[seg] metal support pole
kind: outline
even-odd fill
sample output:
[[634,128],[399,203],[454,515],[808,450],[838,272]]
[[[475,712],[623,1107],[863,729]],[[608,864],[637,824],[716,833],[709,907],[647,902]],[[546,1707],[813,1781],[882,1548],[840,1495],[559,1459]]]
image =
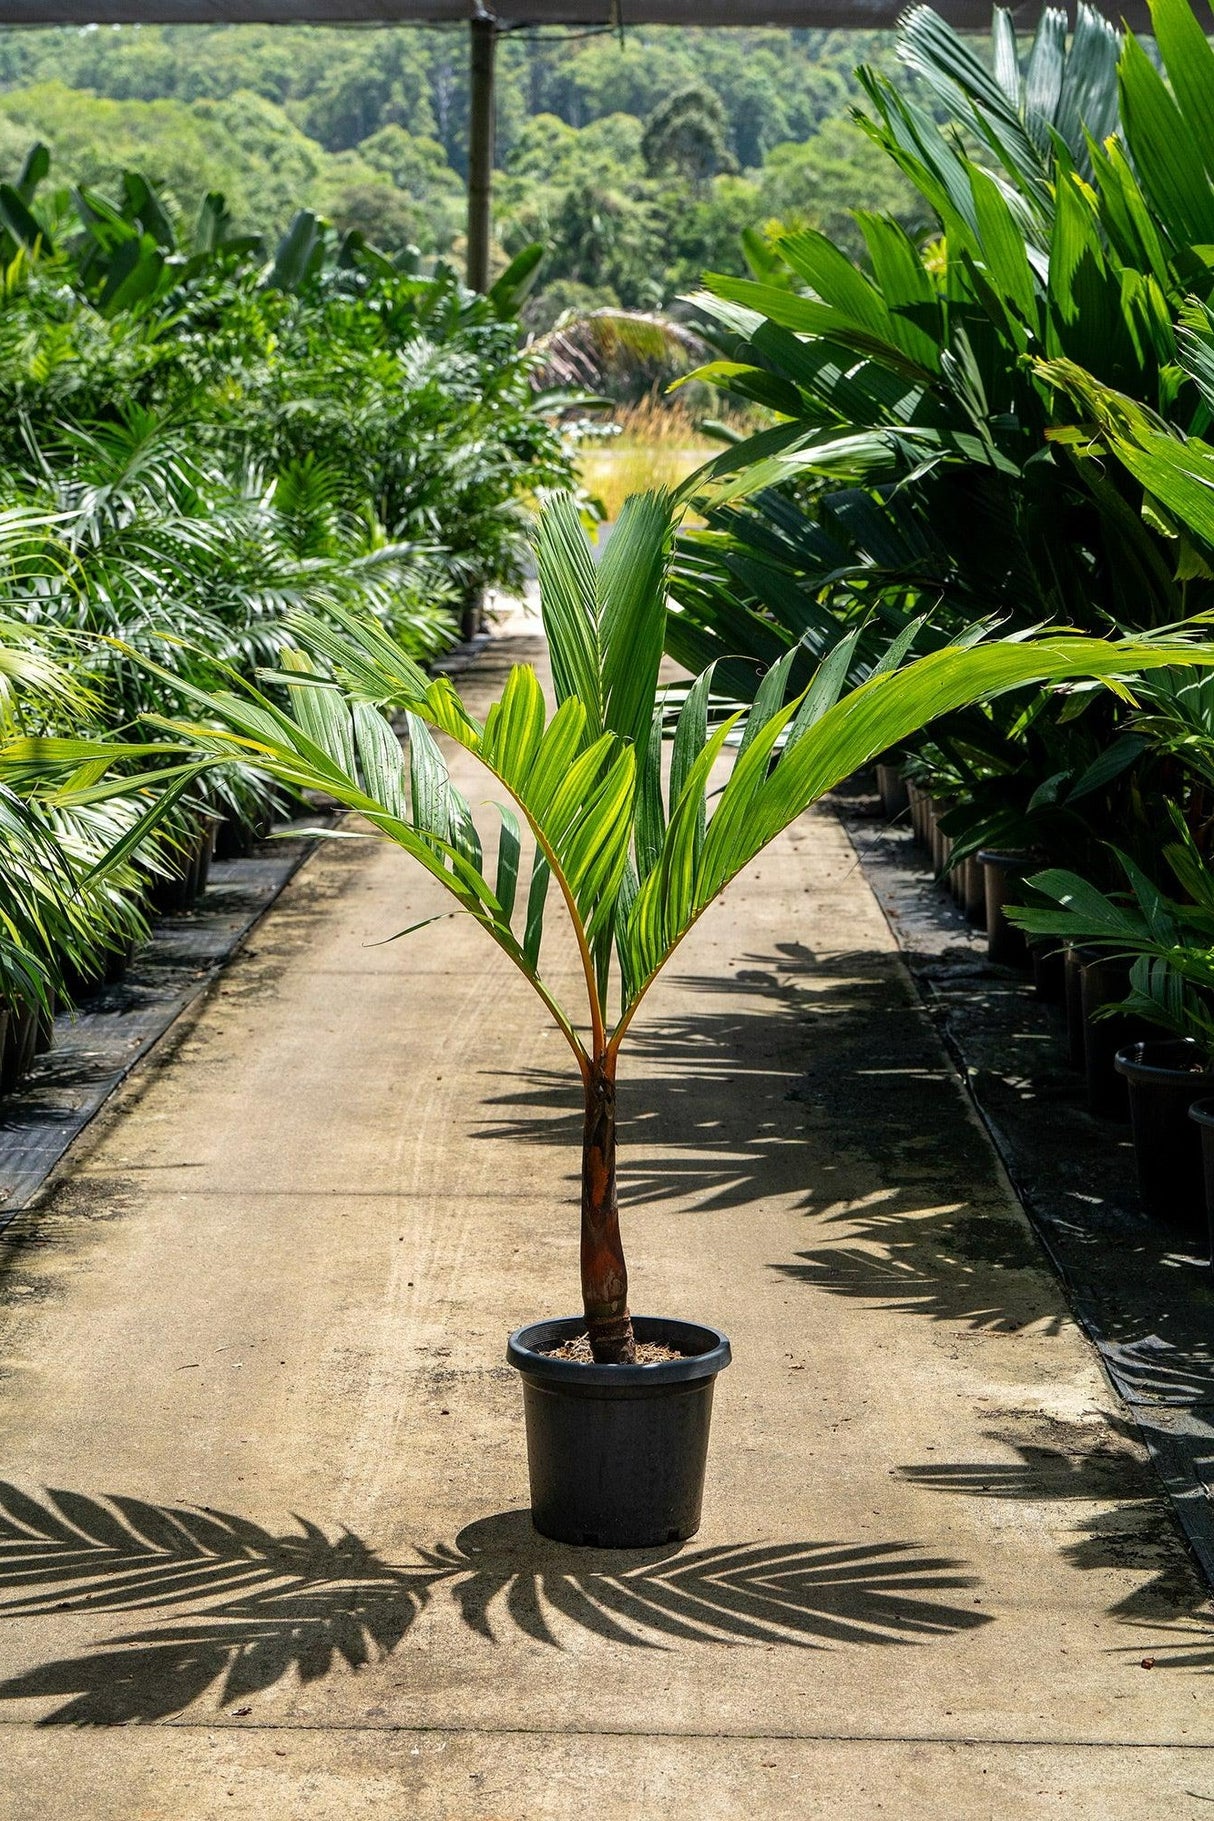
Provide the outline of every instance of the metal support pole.
[[[488,291],[492,218],[491,207],[495,130],[495,108],[494,87],[496,43],[498,31],[496,18],[478,0],[470,24],[470,82],[467,199],[466,272],[469,289],[483,294]],[[461,618],[462,635],[466,642],[484,630],[484,588],[478,581],[469,587]]]
[[497,21],[479,5],[470,23],[470,97],[468,162],[468,202],[466,264],[468,288],[484,293],[489,287],[489,254],[491,231],[491,201],[495,127],[494,81]]

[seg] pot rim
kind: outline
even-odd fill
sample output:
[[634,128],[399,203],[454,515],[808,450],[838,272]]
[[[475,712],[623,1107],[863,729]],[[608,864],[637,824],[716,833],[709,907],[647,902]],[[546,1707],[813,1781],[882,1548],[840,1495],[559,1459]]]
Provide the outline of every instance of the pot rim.
[[1023,872],[1039,863],[1030,855],[1018,851],[985,848],[978,851],[976,857],[980,864],[1011,871]]
[[1188,1110],[1188,1116],[1196,1124],[1204,1128],[1214,1128],[1214,1098],[1208,1097],[1192,1103]]
[[1117,1072],[1129,1080],[1178,1083],[1193,1082],[1200,1078],[1210,1080],[1210,1070],[1204,1065],[1197,1067],[1169,1066],[1163,1063],[1146,1060],[1142,1053],[1149,1050],[1168,1050],[1174,1053],[1187,1054],[1197,1059],[1201,1056],[1200,1046],[1191,1038],[1141,1039],[1118,1050],[1114,1058],[1114,1066]]
[[1069,950],[1076,958],[1078,965],[1084,969],[1113,962],[1126,963],[1129,958],[1129,953],[1088,943],[1072,941],[1068,943]]
[[635,1315],[631,1318],[637,1339],[696,1346],[700,1349],[679,1359],[649,1364],[618,1365],[590,1363],[554,1358],[535,1345],[558,1345],[586,1328],[584,1314],[532,1322],[512,1332],[507,1341],[506,1362],[528,1378],[557,1386],[579,1387],[592,1385],[625,1389],[657,1385],[695,1382],[713,1378],[730,1364],[732,1355],[728,1337],[715,1327],[668,1317]]

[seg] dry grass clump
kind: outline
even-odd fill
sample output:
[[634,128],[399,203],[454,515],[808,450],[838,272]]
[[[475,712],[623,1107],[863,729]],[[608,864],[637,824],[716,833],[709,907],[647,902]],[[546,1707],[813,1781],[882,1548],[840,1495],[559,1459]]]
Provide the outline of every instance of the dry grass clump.
[[586,491],[601,502],[608,520],[614,520],[628,495],[656,488],[674,489],[723,446],[703,433],[679,402],[667,403],[649,396],[637,404],[616,406],[611,419],[619,433],[611,437],[585,442],[579,453],[579,471]]

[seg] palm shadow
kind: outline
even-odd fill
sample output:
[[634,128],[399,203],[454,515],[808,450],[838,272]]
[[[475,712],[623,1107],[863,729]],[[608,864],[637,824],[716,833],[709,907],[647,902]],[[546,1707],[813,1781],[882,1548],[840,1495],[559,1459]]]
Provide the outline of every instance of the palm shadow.
[[[978,1210],[962,1205],[904,1210],[885,1206],[845,1210],[826,1219],[827,1239],[771,1267],[789,1281],[899,1314],[914,1314],[936,1322],[963,1323],[972,1329],[1011,1334],[1033,1325],[1041,1333],[1056,1334],[1069,1324],[1069,1316],[1060,1308],[1056,1287],[1047,1273],[1045,1256],[1027,1223],[1003,1209]],[[841,1229],[838,1238],[830,1234],[832,1225]]]
[[[630,1030],[620,1078],[620,1199],[631,1208],[676,1204],[691,1211],[742,1210],[775,1196],[793,1197],[807,1210],[888,1190],[918,1206],[936,1168],[934,1132],[944,1133],[967,1169],[991,1169],[976,1133],[957,1127],[952,1077],[892,954],[865,950],[819,956],[799,942],[787,942],[766,954],[746,956],[733,972],[674,980],[677,1009],[642,1019]],[[477,1137],[563,1147],[572,1158],[581,1146],[581,1093],[567,1072],[534,1068],[482,1103],[489,1114]]]
[[903,1542],[868,1544],[829,1542],[676,1547],[649,1552],[577,1549],[546,1541],[534,1532],[527,1513],[515,1511],[479,1521],[461,1531],[452,1554],[440,1549],[429,1558],[435,1564],[448,1561],[462,1578],[452,1588],[466,1624],[485,1637],[494,1637],[493,1616],[500,1608],[515,1625],[540,1641],[558,1646],[557,1617],[619,1643],[651,1649],[669,1640],[824,1647],[834,1644],[904,1644],[977,1627],[990,1616],[948,1602],[940,1596],[978,1585],[957,1561]]
[[[621,1089],[620,1195],[625,1210],[673,1204],[690,1212],[746,1209],[778,1196],[811,1219],[818,1243],[771,1267],[790,1281],[901,1313],[1010,1333],[1031,1325],[1057,1332],[1064,1320],[1044,1253],[1025,1221],[1012,1213],[987,1136],[966,1109],[962,1091],[893,955],[865,950],[819,956],[799,942],[787,942],[765,955],[751,955],[731,974],[678,980],[680,1009],[634,1028]],[[581,1095],[566,1073],[535,1069],[509,1091],[484,1103],[492,1115],[477,1136],[562,1146],[575,1157],[581,1140]]]
[[1125,1654],[1141,1656],[1147,1644],[1155,1666],[1214,1671],[1214,1626],[1209,1589],[1195,1565],[1154,1468],[1142,1452],[1140,1431],[1130,1417],[1106,1416],[1100,1438],[1096,1441],[1064,1422],[1039,1416],[1022,1418],[1016,1427],[988,1430],[988,1439],[1010,1450],[1017,1458],[1001,1462],[945,1462],[902,1467],[900,1478],[946,1494],[1049,1505],[1056,1503],[1089,1507],[1075,1522],[1073,1540],[1061,1546],[1061,1557],[1079,1570],[1142,1574],[1143,1582],[1109,1608],[1112,1617],[1142,1634],[1140,1642],[1121,1648]]
[[960,1563],[904,1542],[752,1544],[636,1552],[573,1550],[538,1538],[525,1512],[507,1512],[470,1525],[453,1542],[418,1551],[414,1562],[389,1564],[352,1531],[331,1538],[304,1518],[282,1535],[230,1513],[56,1490],[34,1497],[0,1482],[0,1612],[8,1619],[143,1613],[148,1622],[81,1653],[47,1662],[0,1683],[0,1700],[58,1702],[39,1724],[106,1725],[169,1719],[208,1695],[222,1709],[264,1691],[293,1671],[301,1683],[315,1682],[342,1664],[355,1672],[392,1654],[441,1589],[449,1595],[466,1627],[491,1643],[512,1629],[555,1648],[577,1631],[632,1648],[672,1648],[679,1644],[791,1646],[910,1645],[976,1628],[990,1616],[949,1598],[975,1585]]

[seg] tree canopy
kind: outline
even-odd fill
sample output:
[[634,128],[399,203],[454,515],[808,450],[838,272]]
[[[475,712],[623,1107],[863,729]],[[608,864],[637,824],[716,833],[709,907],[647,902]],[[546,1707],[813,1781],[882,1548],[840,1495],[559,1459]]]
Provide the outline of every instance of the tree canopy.
[[[551,246],[535,320],[542,323],[565,300],[653,308],[695,283],[705,268],[741,271],[740,234],[770,218],[847,232],[846,210],[860,199],[880,208],[914,212],[913,196],[843,115],[861,93],[852,72],[858,60],[890,65],[889,35],[760,30],[720,32],[656,29],[558,40],[512,33],[499,46],[497,264],[537,237]],[[462,30],[219,26],[0,31],[0,168],[14,172],[34,139],[49,145],[59,181],[103,183],[124,167],[143,171],[192,219],[206,193],[220,190],[241,229],[278,234],[302,205],[396,253],[414,245],[423,257],[460,254],[463,229],[467,126],[467,46]]]

